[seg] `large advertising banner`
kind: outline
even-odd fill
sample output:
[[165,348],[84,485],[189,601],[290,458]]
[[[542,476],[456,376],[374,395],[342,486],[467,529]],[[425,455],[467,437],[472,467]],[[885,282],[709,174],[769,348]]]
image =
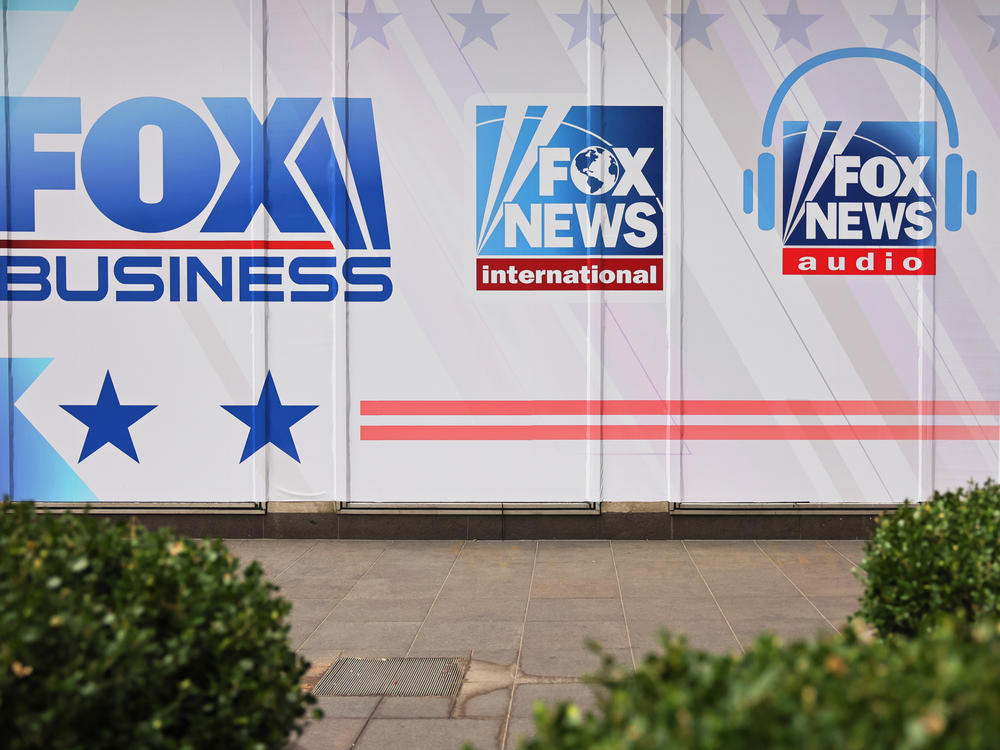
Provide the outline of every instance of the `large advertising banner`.
[[1000,7],[991,0],[365,0],[6,0],[3,11],[4,81],[0,160],[0,300],[7,381],[0,455],[4,495],[57,502],[253,502],[302,500],[378,503],[888,503],[998,474],[1000,440],[1000,213],[991,207],[1000,175]]

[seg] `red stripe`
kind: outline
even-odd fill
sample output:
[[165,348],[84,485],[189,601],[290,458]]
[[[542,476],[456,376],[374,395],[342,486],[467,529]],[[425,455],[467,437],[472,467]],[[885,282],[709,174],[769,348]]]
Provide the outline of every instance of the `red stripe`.
[[430,441],[441,440],[665,440],[730,440],[734,441],[757,440],[983,440],[996,441],[1000,436],[1000,426],[987,427],[952,425],[923,426],[913,425],[603,425],[362,425],[361,440],[395,440]]
[[814,415],[978,415],[993,416],[1000,415],[1000,401],[838,400],[532,400],[448,400],[388,401],[361,401],[360,409],[361,416],[400,416],[575,415],[594,414],[617,415],[780,415],[791,416]]
[[0,241],[0,248],[11,249],[102,249],[197,250],[254,250],[258,249],[319,250],[333,249],[333,244],[325,240],[210,240],[206,239],[190,240],[50,240],[28,239],[9,239]]
[[[824,247],[784,247],[782,271],[787,275],[934,275],[936,271],[936,249],[932,247],[899,247],[895,248],[875,247],[836,248]],[[812,259],[813,270],[802,270],[804,259]]]
[[[661,256],[625,257],[606,257],[516,258],[490,256],[477,259],[477,290],[567,290],[604,289],[663,290],[662,260]],[[606,276],[602,282],[600,274]],[[635,279],[641,273],[640,280]]]

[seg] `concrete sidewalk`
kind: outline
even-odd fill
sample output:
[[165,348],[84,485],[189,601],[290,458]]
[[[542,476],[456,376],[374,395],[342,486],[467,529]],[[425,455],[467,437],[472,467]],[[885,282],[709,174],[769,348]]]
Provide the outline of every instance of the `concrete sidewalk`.
[[297,747],[310,750],[358,748],[362,750],[453,750],[470,741],[480,750],[507,750],[532,729],[531,706],[537,700],[572,699],[586,707],[591,701],[590,689],[578,680],[598,664],[583,642],[592,637],[620,661],[633,664],[657,645],[657,632],[664,627],[686,634],[695,646],[721,651],[741,649],[766,629],[789,639],[837,629],[856,608],[861,586],[850,571],[861,558],[862,542],[788,541],[625,541],[454,542],[265,540],[233,540],[229,549],[246,561],[257,559],[293,604],[291,644],[318,668],[345,656],[427,656],[470,657],[470,666],[458,698],[319,698],[327,718],[310,726]]

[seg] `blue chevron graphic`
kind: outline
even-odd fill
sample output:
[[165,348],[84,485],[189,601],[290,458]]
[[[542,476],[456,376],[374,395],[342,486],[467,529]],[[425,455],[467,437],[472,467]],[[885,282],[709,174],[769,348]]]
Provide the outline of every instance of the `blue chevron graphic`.
[[51,362],[52,358],[0,358],[0,363],[9,377],[9,387],[0,389],[0,403],[7,418],[6,429],[0,430],[0,488],[14,500],[34,500],[40,502],[93,502],[98,499],[69,465],[16,407],[18,400]]

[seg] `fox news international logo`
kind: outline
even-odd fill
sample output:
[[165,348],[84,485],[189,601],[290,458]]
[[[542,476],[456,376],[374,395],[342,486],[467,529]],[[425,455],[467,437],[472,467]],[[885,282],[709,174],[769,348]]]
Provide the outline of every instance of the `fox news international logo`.
[[662,172],[662,106],[575,106],[568,109],[534,105],[517,112],[505,106],[478,105],[476,130],[477,288],[482,290],[607,289],[662,289]]

